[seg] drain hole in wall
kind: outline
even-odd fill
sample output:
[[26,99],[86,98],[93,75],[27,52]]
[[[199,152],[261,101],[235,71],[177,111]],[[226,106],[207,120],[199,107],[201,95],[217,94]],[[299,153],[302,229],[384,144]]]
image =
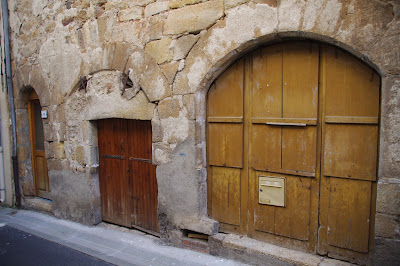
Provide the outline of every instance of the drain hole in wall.
[[182,230],[183,232],[183,236],[190,238],[206,241],[208,242],[208,238],[209,236],[205,234],[189,230]]

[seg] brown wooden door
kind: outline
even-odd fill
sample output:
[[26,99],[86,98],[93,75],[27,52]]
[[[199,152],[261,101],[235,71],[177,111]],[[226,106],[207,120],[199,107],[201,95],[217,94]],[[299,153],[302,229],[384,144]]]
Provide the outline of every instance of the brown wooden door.
[[47,162],[45,153],[44,140],[43,124],[41,116],[41,106],[37,95],[33,90],[29,98],[28,110],[29,116],[30,137],[31,145],[32,167],[34,180],[35,194],[36,196],[48,199],[51,199],[49,182],[48,173]]
[[159,232],[157,213],[157,186],[155,166],[152,163],[152,148],[151,121],[127,120],[117,119],[98,120],[98,133],[100,164],[100,184],[103,220],[129,227],[137,227],[141,229]]
[[[365,261],[371,248],[374,206],[377,154],[379,98],[379,78],[376,73],[355,59],[335,48],[308,42],[294,42],[273,45],[259,49],[239,60],[225,71],[212,85],[208,97],[207,120],[208,124],[207,137],[209,209],[210,216],[221,222],[221,231],[246,234],[252,237],[278,244],[315,252]],[[259,176],[285,178],[285,207],[259,203]]]

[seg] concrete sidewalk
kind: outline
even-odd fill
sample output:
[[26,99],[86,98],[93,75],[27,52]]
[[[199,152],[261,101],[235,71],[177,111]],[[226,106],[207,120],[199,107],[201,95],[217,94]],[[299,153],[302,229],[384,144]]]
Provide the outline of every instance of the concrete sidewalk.
[[51,241],[55,242],[116,265],[240,265],[242,263],[188,250],[167,246],[160,244],[158,238],[133,230],[119,230],[107,228],[104,226],[95,226],[91,227],[65,220],[61,220],[45,214],[30,211],[5,208],[0,207],[0,222],[7,225]]

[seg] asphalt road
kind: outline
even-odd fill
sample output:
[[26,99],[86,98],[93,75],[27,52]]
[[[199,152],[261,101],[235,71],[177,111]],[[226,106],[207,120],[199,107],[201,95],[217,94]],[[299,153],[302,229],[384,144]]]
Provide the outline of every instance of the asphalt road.
[[0,227],[0,265],[4,266],[13,265],[82,265],[113,265],[70,248],[41,238],[6,225]]

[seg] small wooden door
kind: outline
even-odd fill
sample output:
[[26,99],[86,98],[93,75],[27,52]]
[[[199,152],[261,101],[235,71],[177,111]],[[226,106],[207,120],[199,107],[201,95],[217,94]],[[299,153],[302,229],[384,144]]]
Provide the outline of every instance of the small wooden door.
[[98,120],[98,137],[100,164],[99,169],[103,220],[129,227],[136,227],[142,230],[154,232],[159,232],[157,212],[157,184],[155,167],[152,163],[152,144],[151,121],[127,120],[117,119]]
[[[346,53],[336,48],[309,42],[291,42],[261,48],[240,59],[226,70],[213,84],[209,91],[207,113],[208,204],[210,216],[220,222],[221,231],[243,234],[273,243],[365,263],[372,253],[374,202],[375,204],[378,138],[379,90],[379,77],[376,72]],[[260,177],[285,179],[285,201],[283,207],[259,203]]]
[[37,94],[33,90],[29,97],[28,111],[29,117],[30,137],[31,145],[32,167],[33,175],[34,179],[35,195],[36,196],[48,199],[51,199],[49,181],[48,175],[47,162],[45,154],[44,139],[43,124],[41,116],[41,106]]

